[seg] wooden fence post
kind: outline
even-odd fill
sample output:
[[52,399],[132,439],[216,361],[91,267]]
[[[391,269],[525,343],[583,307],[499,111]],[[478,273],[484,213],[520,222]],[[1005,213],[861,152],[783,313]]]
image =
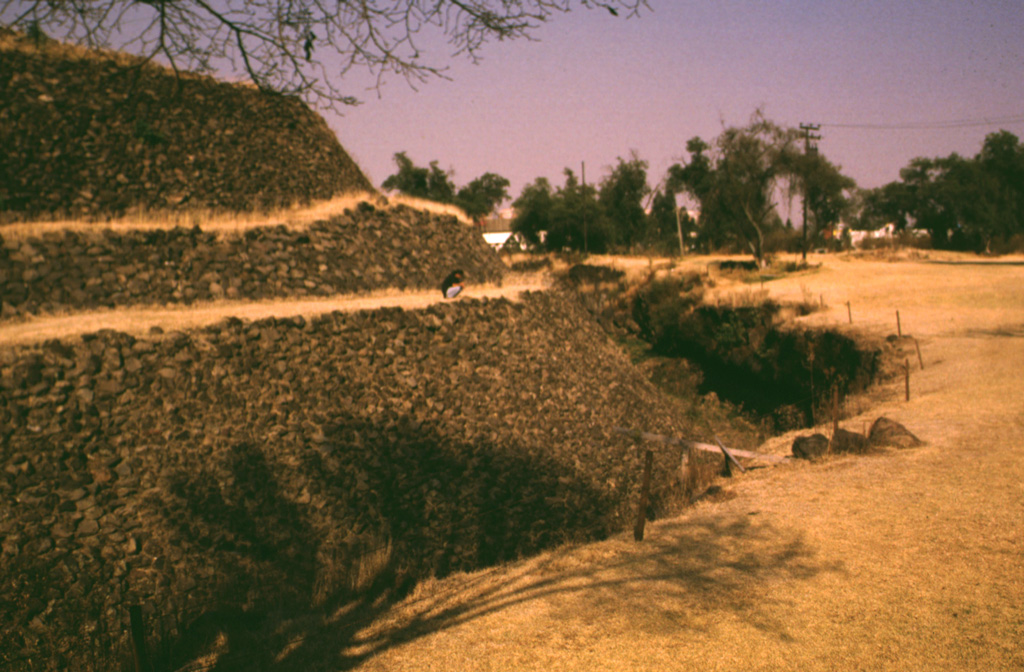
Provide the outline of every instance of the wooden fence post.
[[901,322],[899,310],[896,310],[897,328],[897,333],[898,337],[902,338]]
[[846,303],[848,310],[848,316],[849,324],[852,324],[852,313],[851,302],[848,300]]
[[647,509],[653,461],[653,450],[646,451],[643,479],[639,504],[638,509],[638,516],[636,524],[634,528],[634,537],[635,541],[642,541],[644,537],[644,532],[647,515]]
[[919,362],[920,368],[922,370],[924,369],[923,360],[918,340],[914,338],[915,347],[917,354]]
[[812,426],[816,424],[815,413],[814,375],[814,352],[813,346],[809,353],[810,381],[810,406]]
[[908,403],[910,400],[910,373],[909,358],[905,358],[905,398]]
[[834,384],[832,391],[832,411],[833,423],[832,434],[834,438],[839,426],[839,403],[838,399],[839,395],[838,386]]
[[145,637],[144,619],[140,605],[129,605],[130,629],[134,663],[136,672],[151,672],[151,668],[149,660]]

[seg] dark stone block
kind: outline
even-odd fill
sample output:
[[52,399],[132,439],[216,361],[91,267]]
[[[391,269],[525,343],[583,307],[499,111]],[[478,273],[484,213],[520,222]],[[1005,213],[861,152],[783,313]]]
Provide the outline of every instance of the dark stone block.
[[816,433],[812,435],[797,437],[794,441],[792,447],[792,454],[796,457],[802,459],[814,459],[826,453],[829,448],[829,441],[827,437],[820,433]]

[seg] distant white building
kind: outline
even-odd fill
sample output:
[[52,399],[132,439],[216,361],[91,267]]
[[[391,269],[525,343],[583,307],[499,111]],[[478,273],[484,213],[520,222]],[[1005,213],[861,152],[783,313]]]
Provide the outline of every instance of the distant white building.
[[891,239],[895,233],[895,223],[890,222],[876,230],[850,230],[850,238],[851,244],[855,247],[861,246],[866,239]]
[[482,234],[485,241],[494,249],[498,251],[509,248],[520,250],[526,249],[527,245],[525,238],[521,234],[508,231],[502,232],[485,232]]
[[514,235],[510,230],[506,232],[486,232],[482,234],[486,242],[495,249],[501,249],[510,238]]

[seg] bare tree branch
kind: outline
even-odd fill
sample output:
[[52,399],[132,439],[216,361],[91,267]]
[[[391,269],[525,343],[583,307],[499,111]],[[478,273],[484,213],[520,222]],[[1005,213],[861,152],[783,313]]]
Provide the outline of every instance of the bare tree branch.
[[254,0],[14,0],[0,0],[0,25],[26,30],[32,25],[52,36],[94,47],[115,48],[166,61],[171,68],[209,73],[229,65],[262,89],[303,96],[310,104],[331,108],[358,103],[344,77],[357,69],[369,70],[378,90],[391,75],[403,78],[411,85],[446,76],[441,63],[424,59],[417,37],[429,34],[444,35],[452,51],[448,56],[476,60],[486,42],[530,38],[534,32],[554,16],[576,8],[603,9],[615,16],[634,17],[649,6],[645,0]]

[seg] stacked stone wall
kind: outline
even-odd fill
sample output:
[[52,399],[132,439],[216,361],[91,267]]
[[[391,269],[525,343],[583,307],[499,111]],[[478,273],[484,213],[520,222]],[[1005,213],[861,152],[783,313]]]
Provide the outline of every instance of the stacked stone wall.
[[[678,408],[655,390],[572,298],[550,291],[529,294],[520,302],[493,300],[445,302],[421,311],[385,310],[249,322],[231,319],[206,328],[137,338],[111,330],[4,352],[0,378],[0,527],[4,600],[0,605],[0,661],[15,669],[116,669],[127,653],[128,605],[143,604],[152,642],[168,664],[192,656],[193,629],[230,613],[234,619],[305,614],[361,591],[401,587],[423,576],[486,566],[567,541],[597,539],[634,522],[642,460],[635,444],[612,430],[617,424],[669,434],[687,433]],[[673,508],[679,454],[667,448],[655,459],[654,511]],[[265,643],[267,657],[284,647],[272,638]]]
[[311,297],[392,288],[433,290],[452,269],[462,268],[472,283],[500,283],[506,268],[476,230],[449,216],[439,216],[404,207],[377,209],[365,203],[355,210],[298,229],[279,225],[226,234],[207,233],[200,229],[141,230],[122,234],[103,230],[67,231],[27,237],[0,236],[0,318],[76,309],[112,308],[140,304],[182,304],[215,299],[250,300]]
[[51,42],[38,44],[16,33],[0,33],[0,199],[0,213],[22,219],[57,215],[101,219],[134,210],[204,209],[242,211],[277,208],[356,191],[374,191],[371,184],[348,155],[324,120],[298,99],[190,74],[180,74],[125,54],[88,51]]

